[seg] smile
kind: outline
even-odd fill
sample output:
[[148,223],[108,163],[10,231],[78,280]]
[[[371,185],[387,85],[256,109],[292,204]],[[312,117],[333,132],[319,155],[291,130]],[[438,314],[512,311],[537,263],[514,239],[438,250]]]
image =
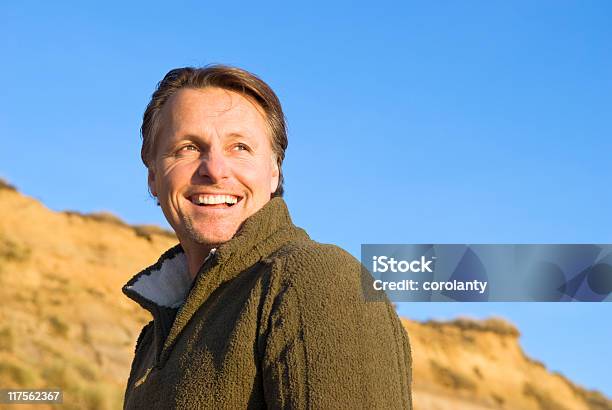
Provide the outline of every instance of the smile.
[[233,195],[221,194],[196,194],[189,197],[189,200],[194,204],[199,206],[230,207],[239,202],[242,198],[238,196]]

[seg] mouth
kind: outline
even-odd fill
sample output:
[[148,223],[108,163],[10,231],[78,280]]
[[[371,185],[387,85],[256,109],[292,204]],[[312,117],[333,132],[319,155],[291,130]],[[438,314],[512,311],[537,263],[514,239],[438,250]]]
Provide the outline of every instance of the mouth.
[[230,208],[232,207],[242,200],[242,197],[234,195],[228,194],[194,194],[187,198],[193,203],[193,204],[200,207],[217,209],[218,208]]

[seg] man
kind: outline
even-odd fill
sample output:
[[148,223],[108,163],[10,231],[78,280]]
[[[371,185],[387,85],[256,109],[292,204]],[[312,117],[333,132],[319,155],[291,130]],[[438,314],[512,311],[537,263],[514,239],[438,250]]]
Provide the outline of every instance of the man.
[[411,359],[408,338],[387,298],[366,302],[362,285],[371,279],[352,256],[336,246],[314,243],[303,230],[293,225],[283,198],[282,164],[287,143],[286,126],[279,100],[267,84],[249,72],[226,66],[210,66],[203,68],[183,68],[170,71],[159,84],[145,112],[142,127],[142,158],[149,171],[148,184],[181,243],[163,254],[157,263],[137,274],[123,288],[124,293],[153,314],[153,321],[144,327],[138,339],[125,396],[125,409],[207,408],[216,409],[305,408],[411,408]]

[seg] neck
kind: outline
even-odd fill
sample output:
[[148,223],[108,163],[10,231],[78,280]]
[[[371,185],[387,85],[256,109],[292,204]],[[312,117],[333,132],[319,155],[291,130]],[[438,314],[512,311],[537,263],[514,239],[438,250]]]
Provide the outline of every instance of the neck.
[[212,245],[194,244],[192,243],[188,244],[180,242],[183,248],[186,256],[189,273],[192,280],[194,280],[208,255],[210,254],[210,251],[216,246]]

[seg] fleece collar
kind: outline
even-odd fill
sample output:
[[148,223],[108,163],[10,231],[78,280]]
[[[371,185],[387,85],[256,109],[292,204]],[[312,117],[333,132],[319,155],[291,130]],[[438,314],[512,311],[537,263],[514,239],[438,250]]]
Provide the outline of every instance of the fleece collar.
[[[183,304],[185,300],[192,283],[192,279],[188,270],[187,258],[181,247],[177,246],[161,257],[158,263],[149,268],[149,274],[143,274],[138,276],[133,284],[127,286],[128,291],[134,292],[143,298],[159,306],[164,307],[176,308]],[[214,255],[216,249],[212,249],[205,261]]]
[[[256,262],[279,246],[278,239],[279,233],[284,232],[280,237],[291,236],[308,237],[305,232],[293,225],[284,200],[278,197],[272,199],[251,217],[247,218],[239,230],[231,240],[212,250],[204,262],[195,280],[192,281],[188,271],[187,260],[183,248],[178,244],[164,253],[155,264],[148,267],[134,276],[123,288],[123,293],[154,314],[157,308],[177,308],[185,303],[187,308],[195,308],[207,294],[211,284],[207,277],[211,274],[210,270],[217,266],[227,267],[215,275],[217,285],[232,278],[242,270]],[[198,290],[191,298],[194,288]]]

